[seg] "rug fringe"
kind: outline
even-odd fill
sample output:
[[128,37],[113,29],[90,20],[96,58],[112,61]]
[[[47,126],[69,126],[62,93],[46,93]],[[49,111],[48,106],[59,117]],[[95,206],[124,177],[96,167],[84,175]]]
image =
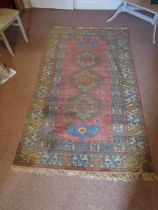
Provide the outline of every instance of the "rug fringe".
[[48,175],[55,175],[68,176],[72,177],[75,176],[88,178],[103,179],[109,181],[134,181],[138,180],[142,178],[145,181],[156,181],[158,180],[158,176],[157,176],[152,172],[153,173],[141,172],[135,173],[131,173],[123,172],[125,173],[115,172],[100,172],[82,171],[65,170],[59,169],[54,169],[40,168],[36,168],[20,166],[13,165],[12,167],[11,165],[11,169],[16,172],[27,172],[31,174]]
[[121,30],[119,29],[124,30],[128,30],[128,26],[116,27],[117,28],[107,27],[108,28],[104,27],[98,27],[84,26],[86,27],[78,26],[71,27],[67,26],[68,27],[64,26],[53,26],[53,28],[60,29],[61,28],[62,29],[66,28],[64,29],[74,29],[72,28],[79,29],[99,29],[100,30],[101,29],[112,30],[110,29],[115,30]]

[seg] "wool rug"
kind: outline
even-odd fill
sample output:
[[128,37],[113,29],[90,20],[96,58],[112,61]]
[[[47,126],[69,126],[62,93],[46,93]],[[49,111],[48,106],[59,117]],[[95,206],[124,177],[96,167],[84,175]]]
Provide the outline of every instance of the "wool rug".
[[145,180],[154,180],[156,177],[153,172],[147,141],[147,136],[145,128],[141,104],[132,57],[129,45],[127,28],[116,29],[94,28],[73,28],[55,27],[50,31],[47,48],[43,60],[34,97],[29,111],[28,118],[21,142],[20,142],[13,166],[14,170],[27,170],[33,173],[48,174],[65,174],[71,176],[75,175],[91,177],[104,178],[110,180],[132,180],[141,177]]

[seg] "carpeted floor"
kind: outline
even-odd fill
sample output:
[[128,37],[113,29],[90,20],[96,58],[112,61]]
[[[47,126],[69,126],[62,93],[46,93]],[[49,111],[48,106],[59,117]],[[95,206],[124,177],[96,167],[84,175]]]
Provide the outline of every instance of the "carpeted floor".
[[22,17],[26,30],[29,36],[29,44],[24,42],[20,33],[17,28],[7,30],[9,39],[15,51],[16,55],[13,60],[3,45],[0,46],[1,61],[16,70],[17,74],[9,81],[0,87],[0,209],[5,210],[96,210],[157,210],[158,202],[158,183],[139,181],[129,183],[120,181],[116,182],[75,177],[51,176],[47,176],[23,173],[17,173],[10,170],[22,133],[24,127],[28,109],[33,95],[33,91],[35,87],[41,59],[44,53],[46,37],[50,28],[54,25],[67,26],[82,26],[113,27],[128,26],[130,31],[131,46],[141,95],[143,108],[148,132],[151,154],[155,171],[158,175],[158,141],[158,131],[157,127],[158,115],[157,107],[158,101],[158,97],[157,93],[158,87],[158,73],[157,69],[158,61],[158,38],[156,45],[152,45],[152,27],[146,22],[126,14],[122,14],[115,20],[111,23],[106,24],[105,20],[113,13],[105,11],[66,11],[34,9],[25,11]]

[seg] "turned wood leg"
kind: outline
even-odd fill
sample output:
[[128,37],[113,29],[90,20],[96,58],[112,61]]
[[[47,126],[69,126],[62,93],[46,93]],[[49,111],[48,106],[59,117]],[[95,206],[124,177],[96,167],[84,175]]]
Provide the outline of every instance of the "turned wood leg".
[[27,36],[24,28],[23,25],[19,16],[17,16],[17,20],[22,33],[25,41],[28,42],[28,37]]
[[4,32],[1,31],[0,34],[6,46],[10,53],[13,57],[15,56],[13,51],[4,33]]

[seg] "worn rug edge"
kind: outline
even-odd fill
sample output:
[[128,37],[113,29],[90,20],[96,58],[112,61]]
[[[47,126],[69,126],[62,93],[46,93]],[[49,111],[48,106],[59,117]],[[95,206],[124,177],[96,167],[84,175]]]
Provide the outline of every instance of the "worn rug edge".
[[41,168],[32,167],[24,166],[12,165],[11,168],[12,171],[19,172],[26,172],[30,174],[45,175],[49,176],[54,175],[66,176],[73,177],[75,176],[87,178],[97,179],[101,180],[101,179],[109,181],[137,181],[141,179],[142,179],[145,181],[149,181],[153,182],[154,181],[158,181],[158,176],[154,174],[156,173],[150,172],[144,172],[140,170],[139,172],[135,172],[131,173],[127,172],[122,173],[120,172],[101,172],[83,171],[69,170],[59,169]]

